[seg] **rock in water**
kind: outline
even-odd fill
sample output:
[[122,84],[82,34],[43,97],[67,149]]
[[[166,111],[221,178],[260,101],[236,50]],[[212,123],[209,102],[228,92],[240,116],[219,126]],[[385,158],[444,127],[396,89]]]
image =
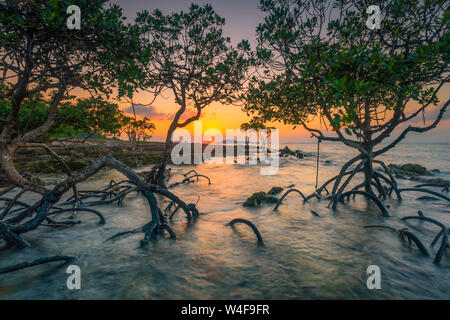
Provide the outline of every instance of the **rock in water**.
[[303,159],[304,158],[306,154],[300,150],[297,150],[293,151],[286,146],[285,148],[279,150],[280,156],[281,157],[294,156],[299,159]]
[[[262,191],[260,192],[254,193],[253,195],[246,200],[243,204],[244,207],[257,207],[262,203],[277,203],[279,199],[275,196],[272,194],[268,194]],[[273,188],[278,193],[282,191],[282,188],[278,187],[271,188],[271,192]],[[279,192],[277,188],[281,189]]]
[[304,153],[300,150],[296,150],[295,152],[295,156],[299,159],[303,159],[304,157]]
[[409,163],[409,164],[398,165],[392,164],[389,165],[390,169],[395,173],[400,176],[429,176],[434,175],[430,172],[424,167],[418,164],[413,164]]
[[266,193],[261,191],[262,192],[259,192],[255,193],[246,200],[243,205],[245,207],[256,207],[260,205],[264,198],[265,200],[266,196]]
[[270,195],[274,195],[278,194],[283,191],[283,188],[281,187],[273,187],[269,190],[268,194]]
[[265,197],[262,201],[265,203],[278,203],[278,198],[272,195],[269,195]]

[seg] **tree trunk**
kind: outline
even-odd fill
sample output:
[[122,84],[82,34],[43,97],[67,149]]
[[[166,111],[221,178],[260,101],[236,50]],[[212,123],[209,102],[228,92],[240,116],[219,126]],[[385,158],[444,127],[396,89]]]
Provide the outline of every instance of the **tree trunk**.
[[173,128],[170,128],[167,136],[166,139],[164,148],[160,163],[158,166],[157,170],[151,182],[154,184],[165,188],[165,173],[167,165],[169,161],[170,152],[172,148],[172,135],[174,130],[170,130]]
[[373,177],[374,177],[373,172],[373,149],[372,147],[368,147],[367,149],[366,147],[367,155],[364,155],[364,164],[363,168],[364,176],[364,183],[365,191],[369,193],[373,194],[372,186],[371,185]]

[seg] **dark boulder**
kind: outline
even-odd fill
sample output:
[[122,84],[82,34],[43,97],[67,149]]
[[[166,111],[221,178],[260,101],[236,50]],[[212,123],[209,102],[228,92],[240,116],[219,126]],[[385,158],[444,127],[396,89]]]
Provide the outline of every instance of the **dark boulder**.
[[283,188],[281,187],[273,187],[269,190],[268,194],[270,195],[274,195],[278,194],[283,191]]

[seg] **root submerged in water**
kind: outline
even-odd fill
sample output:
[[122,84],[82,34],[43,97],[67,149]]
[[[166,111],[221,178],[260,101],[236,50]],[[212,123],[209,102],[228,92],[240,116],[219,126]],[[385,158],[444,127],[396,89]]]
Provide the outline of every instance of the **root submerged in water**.
[[263,238],[262,237],[259,231],[255,225],[251,222],[245,219],[239,218],[237,218],[232,220],[229,223],[225,224],[232,227],[237,223],[242,223],[248,225],[254,232],[257,238],[258,242],[258,246],[264,246]]

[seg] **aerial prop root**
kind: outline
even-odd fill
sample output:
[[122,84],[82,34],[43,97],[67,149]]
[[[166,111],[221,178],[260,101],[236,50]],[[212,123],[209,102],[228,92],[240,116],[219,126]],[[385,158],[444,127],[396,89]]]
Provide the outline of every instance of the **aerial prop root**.
[[429,254],[425,247],[422,243],[413,233],[408,230],[408,228],[403,228],[399,230],[396,229],[392,227],[383,225],[368,225],[364,226],[365,229],[376,228],[380,228],[388,230],[394,232],[398,232],[399,236],[401,240],[407,239],[410,245],[413,243],[416,245],[421,253],[426,256],[429,256]]
[[425,184],[421,184],[414,186],[415,188],[430,187],[435,187],[442,188],[441,193],[448,193],[449,191],[449,187],[445,185],[441,184],[431,183],[423,183]]
[[278,201],[274,209],[275,210],[277,210],[280,205],[281,205],[283,200],[285,199],[287,195],[293,192],[298,193],[302,198],[304,203],[305,201],[306,203],[307,199],[303,193],[300,190],[296,189],[288,189]]
[[259,231],[255,225],[251,222],[245,219],[239,218],[237,218],[232,220],[229,223],[225,224],[232,227],[237,223],[242,223],[248,225],[254,232],[257,238],[258,242],[258,246],[264,246],[263,238],[262,237]]
[[[194,204],[187,204],[175,195],[166,189],[155,185],[146,183],[144,179],[124,164],[109,155],[98,159],[89,166],[82,170],[72,175],[62,182],[50,190],[43,187],[31,184],[33,191],[41,194],[42,198],[32,206],[27,205],[16,201],[14,205],[22,205],[25,209],[18,212],[16,216],[6,221],[0,221],[0,238],[3,238],[8,244],[18,244],[22,247],[30,245],[19,236],[22,234],[33,230],[43,223],[50,222],[47,218],[52,215],[73,211],[84,211],[92,213],[99,217],[100,223],[104,223],[104,217],[97,211],[86,207],[90,203],[85,203],[81,206],[73,206],[71,209],[56,207],[63,194],[72,189],[77,184],[87,179],[99,171],[102,167],[110,167],[115,169],[123,174],[129,179],[125,182],[135,185],[131,188],[126,188],[124,192],[130,192],[135,189],[140,191],[148,201],[150,205],[152,221],[155,226],[155,233],[165,229],[173,239],[175,233],[162,220],[155,196],[157,194],[172,201],[184,211],[188,219],[196,218],[200,215]],[[109,191],[113,188],[122,183],[111,182],[109,187],[103,190]],[[146,238],[153,238],[152,234],[148,235],[148,230],[146,230]],[[25,185],[23,189],[27,189],[29,185]],[[125,194],[121,194],[122,201]],[[30,218],[24,222],[22,222],[25,218]],[[73,197],[73,201],[78,201]]]
[[416,220],[425,221],[436,225],[441,228],[435,237],[429,247],[434,247],[438,240],[442,237],[441,245],[437,252],[437,253],[433,262],[436,264],[439,264],[445,250],[450,247],[450,245],[448,242],[449,232],[449,228],[439,221],[435,219],[423,216],[420,210],[419,212],[419,216],[408,216],[401,219],[405,221],[408,220]]
[[[338,198],[343,193],[344,193],[347,186],[357,173],[363,172],[362,166],[365,162],[362,156],[358,156],[345,163],[339,174],[328,180],[314,192],[319,195],[324,191],[330,194],[328,191],[327,186],[334,182],[333,189],[331,193],[332,199]],[[398,191],[398,184],[391,172],[384,162],[374,159],[373,163],[379,164],[384,170],[384,174],[378,171],[373,171],[372,184],[379,192],[382,197],[385,198],[393,191],[395,191],[398,199],[401,200],[400,194]],[[386,189],[381,183],[380,179],[387,183],[390,187],[390,189]],[[347,176],[350,176],[342,183],[341,184],[342,179]],[[358,164],[353,169],[349,168],[356,163]],[[357,189],[361,188],[360,184]],[[332,205],[333,200],[330,204]]]
[[364,191],[358,190],[352,190],[354,191],[349,191],[342,194],[339,197],[332,200],[332,206],[333,210],[337,210],[336,209],[338,202],[343,202],[343,199],[347,196],[355,194],[362,195],[371,200],[378,206],[384,216],[389,216],[389,213],[387,209],[381,201],[376,197],[374,195]]
[[[197,183],[199,180],[199,178],[203,178],[207,180],[208,180],[208,185],[211,185],[211,181],[209,177],[205,175],[196,173],[195,173],[192,175],[187,176],[186,174],[184,175],[185,177],[182,181],[174,183],[168,186],[171,188],[182,184],[186,184],[193,183],[194,181],[190,179],[196,178]],[[194,171],[194,172],[196,171],[192,170],[190,171]]]
[[398,189],[398,193],[410,191],[417,192],[421,192],[430,194],[448,201],[449,203],[450,201],[450,197],[449,197],[437,192],[423,188],[419,188],[413,187],[415,188],[406,188]]

